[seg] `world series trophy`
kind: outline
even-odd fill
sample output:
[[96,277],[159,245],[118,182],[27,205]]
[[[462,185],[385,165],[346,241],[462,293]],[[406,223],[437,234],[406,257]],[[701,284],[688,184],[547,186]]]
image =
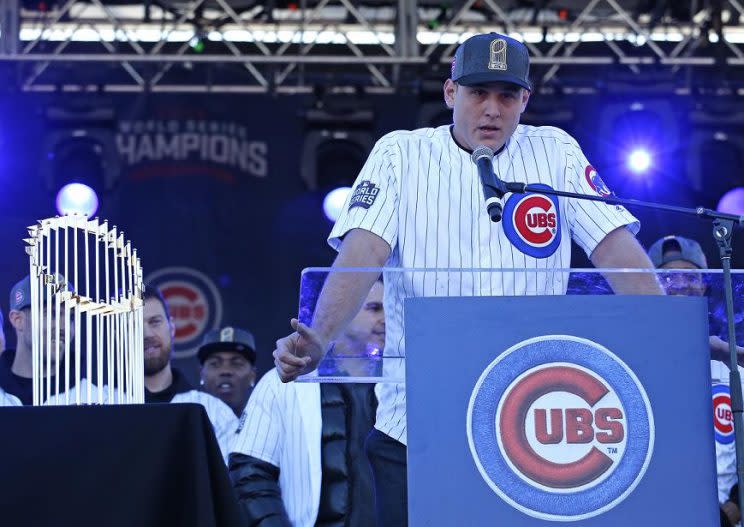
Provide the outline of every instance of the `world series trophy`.
[[32,337],[33,405],[130,404],[144,403],[143,306],[143,274],[137,251],[116,227],[109,228],[108,222],[75,214],[41,220],[35,225],[28,228],[30,238],[25,239],[30,262],[30,286]]

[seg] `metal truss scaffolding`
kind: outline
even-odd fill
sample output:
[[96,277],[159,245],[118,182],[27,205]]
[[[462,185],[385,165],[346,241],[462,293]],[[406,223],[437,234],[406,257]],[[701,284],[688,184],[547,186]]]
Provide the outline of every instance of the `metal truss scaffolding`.
[[0,24],[0,70],[12,80],[13,87],[27,91],[277,92],[282,93],[310,91],[317,85],[383,92],[421,89],[427,77],[443,78],[457,44],[475,32],[502,31],[525,41],[532,53],[534,82],[541,90],[561,85],[590,91],[599,75],[617,71],[641,79],[661,75],[676,82],[676,88],[688,88],[692,78],[703,78],[737,90],[737,76],[744,78],[744,0],[586,0],[462,0],[436,1],[391,0],[147,0],[137,3],[127,0],[3,0]]

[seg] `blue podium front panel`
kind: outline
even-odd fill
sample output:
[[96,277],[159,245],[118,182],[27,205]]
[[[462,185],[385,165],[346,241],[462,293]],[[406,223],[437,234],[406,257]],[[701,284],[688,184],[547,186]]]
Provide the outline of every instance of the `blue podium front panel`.
[[718,525],[708,343],[707,307],[703,298],[647,296],[538,296],[532,297],[419,298],[406,301],[409,520],[412,527],[496,525],[528,527],[569,521],[579,526],[641,526],[661,524],[702,527]]

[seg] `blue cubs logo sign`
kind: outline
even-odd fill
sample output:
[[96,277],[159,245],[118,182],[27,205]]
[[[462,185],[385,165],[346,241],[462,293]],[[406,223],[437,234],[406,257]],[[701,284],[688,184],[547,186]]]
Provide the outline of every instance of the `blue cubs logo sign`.
[[654,424],[651,407],[644,388],[629,367],[603,346],[586,339],[561,334],[530,339],[517,344],[503,353],[486,368],[475,385],[468,408],[467,431],[471,454],[482,477],[494,492],[515,508],[533,517],[555,521],[574,521],[596,516],[616,506],[630,494],[645,474],[653,452]]
[[209,331],[219,327],[222,317],[222,300],[218,290],[212,281],[204,274],[191,268],[179,267],[172,267],[159,270],[146,277],[145,282],[158,288],[166,301],[175,326],[175,335],[173,345],[173,354],[175,358],[187,358],[195,355],[205,334]]
[[590,187],[598,194],[603,197],[608,197],[612,195],[612,193],[606,185],[593,166],[589,165],[585,168],[585,178]]
[[731,408],[731,402],[729,386],[724,384],[715,384],[712,390],[712,394],[714,418],[714,432],[716,441],[720,444],[731,444],[734,439],[734,435],[733,414]]
[[[506,202],[504,207],[503,220],[504,232],[511,243],[520,251],[535,258],[548,258],[560,247],[561,235],[558,197],[539,194],[512,194]],[[535,183],[534,187],[550,189],[547,185]]]

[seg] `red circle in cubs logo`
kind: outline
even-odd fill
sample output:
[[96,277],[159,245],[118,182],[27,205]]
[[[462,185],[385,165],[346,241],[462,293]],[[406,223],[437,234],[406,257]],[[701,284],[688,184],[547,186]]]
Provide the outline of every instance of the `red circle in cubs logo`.
[[598,484],[610,475],[618,465],[613,458],[622,457],[626,444],[625,410],[617,396],[605,380],[590,370],[569,364],[550,364],[537,367],[518,377],[509,388],[498,409],[497,421],[503,429],[522,429],[525,435],[504,435],[500,437],[500,444],[506,457],[520,476],[543,488],[556,490],[589,488]]
[[652,457],[655,431],[650,402],[642,385],[630,368],[609,350],[593,341],[569,335],[548,335],[523,341],[502,353],[483,371],[472,392],[467,415],[467,433],[471,454],[482,477],[493,491],[512,506],[530,516],[553,521],[576,521],[598,515],[616,506],[630,494],[644,475]]
[[716,441],[721,444],[729,444],[733,442],[734,437],[733,414],[731,408],[731,402],[730,393],[728,385],[722,384],[715,384],[712,390],[714,421],[714,432]]
[[513,212],[513,220],[518,233],[526,242],[536,247],[543,247],[548,244],[555,238],[557,230],[557,216],[553,202],[544,195],[528,195],[519,201]]
[[218,328],[222,318],[222,300],[218,290],[212,281],[204,274],[194,269],[182,267],[172,267],[159,270],[147,277],[146,282],[155,286],[160,290],[167,304],[175,326],[175,333],[173,345],[174,358],[187,358],[195,354],[204,336],[208,331]]
[[[553,254],[559,246],[561,237],[559,207],[559,203],[556,197],[540,194],[512,194],[505,204],[504,209],[504,232],[511,243],[522,252],[536,258],[546,258]],[[533,187],[543,187],[549,190],[549,186],[537,184]]]

